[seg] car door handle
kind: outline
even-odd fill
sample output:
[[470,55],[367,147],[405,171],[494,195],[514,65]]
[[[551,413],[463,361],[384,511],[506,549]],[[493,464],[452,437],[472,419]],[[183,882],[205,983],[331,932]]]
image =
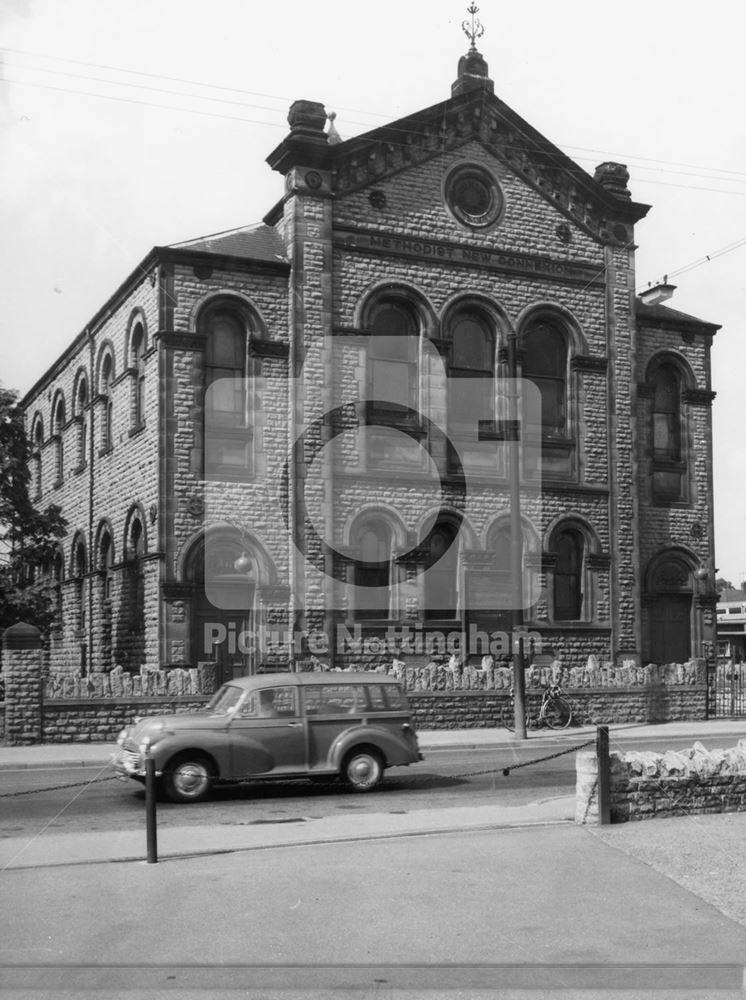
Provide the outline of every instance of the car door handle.
[[295,728],[299,727],[303,724],[300,722],[289,722],[291,723],[287,723],[288,727]]

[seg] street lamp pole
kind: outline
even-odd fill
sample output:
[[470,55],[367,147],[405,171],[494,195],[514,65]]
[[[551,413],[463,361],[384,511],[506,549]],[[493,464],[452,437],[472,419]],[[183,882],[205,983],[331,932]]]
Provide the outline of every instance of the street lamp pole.
[[521,511],[520,440],[520,426],[518,404],[517,336],[513,329],[507,334],[508,387],[508,422],[511,535],[512,650],[514,702],[514,728],[516,736],[521,739],[526,739],[526,708],[523,645],[523,576],[522,572],[523,550],[523,537]]

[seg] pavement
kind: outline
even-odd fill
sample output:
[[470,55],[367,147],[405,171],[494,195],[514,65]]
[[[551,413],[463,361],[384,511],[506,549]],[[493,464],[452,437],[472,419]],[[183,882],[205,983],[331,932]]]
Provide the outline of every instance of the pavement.
[[[265,1000],[331,1000],[353,994],[360,1000],[495,997],[506,1000],[551,996],[667,1000],[737,1000],[746,991],[746,813],[673,818],[601,827],[574,824],[574,796],[559,795],[512,807],[500,803],[264,822],[158,828],[158,864],[146,864],[145,824],[141,830],[77,833],[43,830],[34,838],[0,838],[0,875],[13,903],[0,950],[0,989],[4,999],[74,996],[200,998],[235,994]],[[0,748],[0,772],[37,767],[107,768],[110,745],[71,744]],[[712,747],[733,745],[741,726],[735,720],[611,728],[611,741],[695,738]],[[424,755],[449,748],[505,748],[522,742],[504,729],[419,732]],[[594,727],[531,732],[526,742],[541,752],[594,739]]]

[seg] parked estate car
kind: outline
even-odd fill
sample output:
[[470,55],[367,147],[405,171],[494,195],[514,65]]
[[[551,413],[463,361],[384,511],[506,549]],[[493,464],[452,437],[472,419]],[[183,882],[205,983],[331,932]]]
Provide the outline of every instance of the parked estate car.
[[398,682],[379,673],[322,673],[262,675],[235,679],[223,685],[202,710],[142,718],[121,732],[112,762],[119,777],[145,782],[145,754],[151,754],[163,791],[174,802],[196,802],[206,797],[215,780],[282,779],[306,777],[312,780],[342,776],[355,791],[368,792],[378,785],[387,767],[411,764],[422,759],[409,706]]

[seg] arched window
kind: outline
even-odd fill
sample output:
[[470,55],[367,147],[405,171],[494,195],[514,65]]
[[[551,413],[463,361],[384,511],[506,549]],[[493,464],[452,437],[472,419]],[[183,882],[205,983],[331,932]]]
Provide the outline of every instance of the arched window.
[[510,622],[511,616],[517,605],[525,610],[535,599],[533,575],[528,573],[526,565],[526,557],[528,550],[525,530],[521,531],[520,546],[518,556],[520,581],[518,591],[514,584],[513,575],[513,532],[509,517],[502,517],[489,531],[487,539],[487,550],[492,558],[494,570],[494,608],[500,615],[506,624]]
[[43,426],[40,418],[35,423],[33,434],[33,475],[34,497],[37,498],[41,495],[42,489],[42,459],[43,437]]
[[[203,537],[192,548],[185,565],[185,577],[194,587],[190,614],[191,624],[190,660],[195,665],[202,660],[215,662],[218,684],[256,669],[258,652],[251,637],[255,634],[252,625],[255,594],[259,574],[256,555],[251,548],[247,551],[247,540],[237,532],[225,531]],[[246,637],[238,642],[237,636]]]
[[388,524],[381,518],[369,518],[359,525],[354,537],[357,551],[357,560],[354,572],[354,581],[356,588],[356,599],[355,616],[361,619],[386,619],[390,616],[391,581],[392,532]]
[[132,417],[133,428],[138,428],[144,425],[145,419],[145,333],[142,323],[137,323],[132,333],[132,362],[134,370]]
[[495,333],[490,323],[480,314],[471,311],[458,313],[448,327],[449,352],[448,361],[448,415],[450,427],[461,425],[477,434],[479,421],[494,420],[495,410],[494,369],[495,361]]
[[129,668],[135,670],[145,661],[145,584],[142,560],[144,553],[144,532],[141,520],[136,516],[131,525],[128,550],[129,570],[126,579],[129,592],[127,598],[129,621],[129,638],[127,656]]
[[75,627],[78,632],[83,633],[86,627],[86,620],[84,594],[84,583],[87,570],[87,563],[85,543],[80,537],[73,547],[72,562],[72,575],[74,583],[73,595],[74,605]]
[[113,360],[111,354],[107,353],[104,357],[101,365],[100,386],[100,394],[102,398],[101,448],[105,452],[113,448],[113,429],[112,424],[113,412],[112,391],[113,369]]
[[101,537],[99,549],[99,568],[103,576],[103,583],[102,596],[105,601],[110,601],[112,594],[112,579],[113,549],[111,536],[108,531],[104,531]]
[[59,396],[56,402],[53,415],[53,424],[52,431],[55,444],[55,480],[54,485],[59,486],[63,482],[64,476],[64,442],[63,438],[65,421],[65,409],[63,397]]
[[680,461],[681,453],[679,380],[676,372],[671,365],[662,365],[655,374],[653,385],[653,452],[656,459]]
[[554,546],[556,553],[556,565],[554,575],[554,621],[568,621],[579,620],[582,616],[583,595],[582,580],[585,543],[582,534],[574,528],[564,528],[557,533],[554,540]]
[[532,323],[523,333],[522,342],[523,353],[522,372],[524,378],[532,381],[537,387],[541,396],[542,412],[541,421],[542,437],[562,436],[566,433],[568,416],[567,393],[567,366],[568,348],[566,334],[559,324],[547,319],[540,319]]
[[220,478],[244,474],[251,469],[252,441],[251,429],[248,424],[247,375],[247,324],[239,309],[224,304],[211,309],[201,321],[207,335],[205,354],[205,417],[204,458],[205,474]]
[[78,383],[75,401],[76,416],[78,421],[78,468],[82,468],[87,464],[88,422],[88,388],[86,379],[83,376]]
[[53,582],[53,605],[54,619],[52,628],[55,633],[59,634],[62,629],[62,583],[64,579],[64,558],[61,550],[57,549],[53,557],[51,569],[51,573]]
[[675,364],[665,361],[653,369],[649,382],[652,392],[651,421],[652,485],[654,501],[666,504],[684,499],[685,483],[685,463],[682,442],[682,417],[681,402],[682,380],[680,371]]
[[427,556],[425,579],[425,596],[424,618],[454,620],[457,614],[458,572],[458,549],[457,528],[446,521],[439,520],[433,528],[425,541]]
[[419,324],[413,309],[405,301],[387,300],[376,304],[370,316],[370,339],[368,349],[367,397],[369,402],[369,410],[379,418],[401,419],[404,410],[417,410],[417,346],[419,331]]

